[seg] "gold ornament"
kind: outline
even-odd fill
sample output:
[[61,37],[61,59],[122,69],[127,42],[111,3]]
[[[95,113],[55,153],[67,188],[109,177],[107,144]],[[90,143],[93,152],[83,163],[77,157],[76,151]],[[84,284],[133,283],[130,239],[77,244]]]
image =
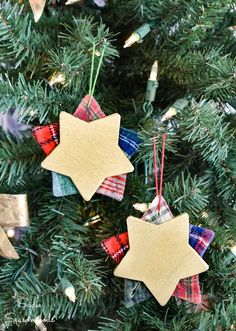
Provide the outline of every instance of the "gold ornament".
[[[10,238],[14,237],[14,227],[24,227],[29,226],[29,218],[27,198],[27,194],[0,194],[0,255],[5,258],[20,259],[15,249],[12,245],[8,238],[9,236]],[[2,227],[6,227],[7,235],[5,232]]]
[[27,195],[25,194],[0,194],[0,226],[13,227],[24,227],[29,226],[29,215],[28,210]]

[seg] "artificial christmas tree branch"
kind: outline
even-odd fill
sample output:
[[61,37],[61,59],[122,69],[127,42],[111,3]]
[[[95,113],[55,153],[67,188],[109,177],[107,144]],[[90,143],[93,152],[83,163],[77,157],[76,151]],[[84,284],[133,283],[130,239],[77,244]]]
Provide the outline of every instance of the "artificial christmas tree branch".
[[[0,112],[5,113],[13,107],[19,121],[32,126],[57,122],[61,111],[72,114],[89,89],[91,64],[94,60],[94,73],[101,64],[94,95],[107,115],[118,112],[122,118],[122,125],[139,132],[143,142],[133,161],[136,170],[128,178],[123,201],[119,202],[97,194],[87,203],[78,195],[57,198],[52,196],[51,189],[52,181],[50,173],[42,172],[40,165],[43,156],[32,137],[25,136],[19,141],[2,132],[0,145],[1,193],[28,193],[31,224],[21,240],[12,239],[12,244],[21,258],[16,261],[0,258],[0,327],[8,331],[18,330],[31,331],[35,326],[35,320],[54,319],[54,323],[43,321],[48,331],[61,330],[103,330],[145,331],[156,330],[229,330],[235,328],[235,259],[232,248],[235,244],[236,197],[235,116],[233,111],[228,115],[225,104],[230,104],[236,93],[235,76],[235,9],[233,0],[188,1],[176,0],[159,1],[121,0],[109,0],[103,8],[97,6],[90,0],[67,6],[63,0],[47,2],[43,15],[35,25],[29,2],[2,1],[0,11],[0,41],[1,45],[0,66]],[[166,307],[160,307],[152,298],[129,309],[124,307],[122,281],[113,277],[112,272],[114,266],[100,249],[102,239],[127,231],[125,220],[130,215],[140,218],[141,212],[132,208],[133,204],[153,201],[155,192],[152,163],[153,155],[152,139],[155,132],[157,151],[161,151],[161,139],[163,132],[167,132],[165,168],[163,193],[173,213],[188,211],[194,224],[213,229],[216,238],[204,257],[211,268],[200,280],[202,292],[210,297],[213,303],[207,311],[197,312],[198,307],[190,308],[172,298]],[[154,60],[158,61],[158,86],[155,101],[144,109],[146,83]],[[150,31],[143,38],[143,43],[135,43],[123,50],[124,44],[131,34],[145,24],[150,25]],[[70,301],[60,279],[67,279],[74,289],[75,302]],[[172,116],[166,116],[171,107],[175,109]],[[33,321],[21,322],[29,318]],[[104,45],[104,55],[101,60]]]

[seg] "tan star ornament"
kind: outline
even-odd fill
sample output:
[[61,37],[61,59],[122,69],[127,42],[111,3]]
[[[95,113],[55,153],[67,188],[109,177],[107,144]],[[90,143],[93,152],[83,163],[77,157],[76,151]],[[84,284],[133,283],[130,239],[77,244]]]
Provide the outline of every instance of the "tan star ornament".
[[65,112],[60,112],[60,143],[42,163],[42,167],[49,170],[71,177],[72,180],[82,196],[86,201],[90,200],[101,184],[106,177],[127,173],[133,171],[133,167],[131,163],[119,146],[118,143],[120,127],[120,114],[115,114],[90,122],[86,122],[75,117]]
[[185,213],[165,223],[159,224],[153,224],[131,216],[127,220],[128,231],[130,248],[126,255],[113,272],[116,276],[144,282],[153,295],[161,305],[165,305],[172,295],[180,279],[192,276],[208,270],[208,266],[192,247],[188,244],[189,232],[189,215]]

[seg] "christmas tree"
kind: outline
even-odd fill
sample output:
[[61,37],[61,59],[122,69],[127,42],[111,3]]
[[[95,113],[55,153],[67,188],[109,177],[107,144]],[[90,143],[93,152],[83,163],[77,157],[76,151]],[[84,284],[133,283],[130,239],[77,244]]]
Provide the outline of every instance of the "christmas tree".
[[[0,107],[1,111],[0,170],[2,206],[9,197],[27,194],[28,205],[24,202],[17,210],[31,223],[9,226],[10,219],[16,217],[12,208],[0,209],[0,330],[98,330],[102,331],[175,330],[236,330],[236,275],[235,271],[236,197],[236,83],[235,2],[231,0],[188,1],[178,0],[120,0],[94,1],[36,0],[24,1],[2,1],[0,5],[0,71]],[[157,194],[155,179],[162,171],[162,194],[166,201],[169,218],[187,213],[193,227],[212,230],[216,235],[203,256],[210,269],[196,278],[202,292],[196,300],[187,300],[179,295],[172,296],[165,306],[161,306],[144,286],[145,300],[127,305],[127,294],[131,302],[137,294],[137,282],[134,293],[129,293],[127,280],[115,276],[113,272],[117,264],[108,254],[107,239],[127,231],[126,219],[131,215],[140,219]],[[91,199],[83,199],[83,194],[64,173],[50,172],[40,165],[58,144],[58,124],[65,113],[76,123],[84,121],[96,123],[100,117],[114,118],[116,112],[121,114],[120,147],[135,168],[127,177],[121,171],[116,179],[122,189],[116,194],[101,186]],[[104,154],[110,139],[104,139],[90,154],[92,160],[102,144]],[[40,142],[38,134],[43,127],[50,131],[50,139],[45,136]],[[128,249],[126,236],[126,245],[119,246],[124,256]],[[73,163],[63,151],[62,162]],[[70,141],[75,146],[80,142],[72,137]],[[95,169],[94,176],[100,174],[100,169]],[[73,125],[66,130],[73,132]],[[145,237],[143,245],[150,240]],[[112,163],[107,156],[107,164]]]

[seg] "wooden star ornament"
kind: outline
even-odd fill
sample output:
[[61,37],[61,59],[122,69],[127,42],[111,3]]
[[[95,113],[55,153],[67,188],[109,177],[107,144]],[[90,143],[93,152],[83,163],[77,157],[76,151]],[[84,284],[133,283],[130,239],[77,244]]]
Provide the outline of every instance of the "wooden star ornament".
[[180,279],[192,276],[208,270],[208,266],[192,247],[188,244],[189,232],[189,215],[185,213],[165,223],[159,224],[153,224],[131,216],[127,220],[128,232],[130,248],[128,252],[114,271],[115,276],[141,281],[146,285],[153,295],[161,305],[165,305],[172,295]]
[[90,200],[101,184],[106,177],[128,173],[133,171],[133,167],[131,163],[124,153],[120,148],[118,144],[120,125],[120,114],[115,114],[90,122],[86,122],[75,117],[65,112],[60,112],[60,143],[42,163],[42,167],[49,170],[71,177],[72,180],[82,196],[86,201]]

